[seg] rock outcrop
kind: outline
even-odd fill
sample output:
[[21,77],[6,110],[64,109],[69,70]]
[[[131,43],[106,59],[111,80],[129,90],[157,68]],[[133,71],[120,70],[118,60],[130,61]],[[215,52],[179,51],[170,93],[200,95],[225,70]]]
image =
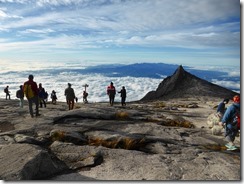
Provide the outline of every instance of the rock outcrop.
[[163,100],[179,98],[181,98],[212,97],[223,98],[221,99],[227,98],[232,99],[234,95],[238,94],[237,93],[222,87],[209,82],[205,80],[199,78],[191,74],[184,70],[182,66],[179,66],[178,68],[173,75],[166,78],[161,82],[156,90],[157,91],[152,91],[146,94],[141,100],[142,101],[159,100]]
[[[41,117],[30,118],[26,101],[23,109],[19,108],[17,100],[6,100],[0,99],[0,179],[8,181],[29,180],[62,180],[66,181],[101,180],[149,180],[153,181],[178,180],[209,180],[213,181],[226,180],[241,180],[240,148],[234,151],[226,151],[223,133],[219,136],[214,136],[207,126],[207,117],[216,110],[212,108],[220,99],[215,102],[183,99],[175,101],[142,103],[138,102],[127,103],[126,107],[121,107],[120,103],[116,103],[113,107],[105,103],[94,103],[88,104],[76,103],[74,110],[69,111],[66,103],[59,102],[55,105],[47,103],[47,108],[40,108]],[[239,136],[235,142],[239,148],[240,144]]]

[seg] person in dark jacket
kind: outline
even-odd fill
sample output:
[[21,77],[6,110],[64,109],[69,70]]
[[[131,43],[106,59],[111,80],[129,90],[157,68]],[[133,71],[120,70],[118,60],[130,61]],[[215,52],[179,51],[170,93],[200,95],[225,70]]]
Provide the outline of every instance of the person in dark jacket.
[[70,83],[68,83],[68,88],[65,89],[65,92],[66,100],[70,111],[71,110],[74,108],[74,101],[76,97],[75,94],[74,89],[72,88]]
[[9,86],[6,86],[5,90],[4,88],[4,92],[6,93],[6,101],[8,97],[9,101],[10,99],[10,95]]
[[88,98],[88,93],[85,91],[83,91],[83,101],[84,103],[88,103],[87,96]]
[[57,98],[55,90],[53,90],[51,94],[52,104],[56,104]]
[[224,99],[223,101],[219,103],[217,110],[217,112],[220,118],[222,118],[224,114],[226,109],[225,106],[227,103],[228,105],[229,99]]
[[39,96],[40,108],[41,108],[44,106],[42,105],[43,103],[45,108],[46,106],[46,101],[45,103],[46,93],[44,88],[43,88],[41,83],[39,83],[39,89],[38,87],[39,91]]
[[121,91],[117,92],[121,94],[121,104],[122,106],[126,106],[126,102],[125,104],[126,98],[126,90],[124,86],[123,85]]
[[[240,119],[237,118],[237,116],[239,112],[240,114],[240,97],[237,95],[233,97],[233,99],[234,103],[230,106],[228,107],[223,116],[222,121],[218,124],[225,127],[225,137],[228,142],[225,146],[229,149],[226,150],[234,150],[238,148],[234,145],[234,141],[236,136],[238,132],[238,120],[240,124]],[[234,121],[236,118],[238,119],[235,121]]]
[[23,108],[24,96],[23,85],[20,85],[20,89],[19,90],[18,89],[16,93],[16,97],[20,99],[20,101],[19,105],[22,109]]
[[116,90],[113,84],[113,82],[111,82],[109,86],[107,88],[107,94],[109,97],[109,102],[111,106],[113,106],[116,92]]

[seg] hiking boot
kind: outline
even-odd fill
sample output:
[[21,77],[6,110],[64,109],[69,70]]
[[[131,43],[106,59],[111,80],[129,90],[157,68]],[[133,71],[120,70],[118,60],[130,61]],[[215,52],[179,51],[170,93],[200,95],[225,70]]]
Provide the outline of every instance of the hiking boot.
[[229,148],[233,146],[228,143],[224,145],[226,146],[225,147]]
[[232,146],[227,149],[228,150],[236,150],[238,148],[236,146]]
[[36,117],[39,116],[40,116],[42,115],[38,113],[37,115],[36,113]]

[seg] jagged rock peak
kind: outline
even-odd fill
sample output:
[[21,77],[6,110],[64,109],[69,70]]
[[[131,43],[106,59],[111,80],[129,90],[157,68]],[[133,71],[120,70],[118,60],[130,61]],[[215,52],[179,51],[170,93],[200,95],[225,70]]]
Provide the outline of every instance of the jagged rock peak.
[[173,98],[179,98],[200,97],[204,97],[208,96],[209,97],[230,98],[237,94],[237,93],[207,81],[196,76],[184,70],[184,69],[181,64],[176,70],[173,75],[167,77],[161,82],[156,90],[157,91],[151,91],[142,98],[141,101],[156,100],[165,100]]
[[175,72],[176,73],[184,73],[185,71],[182,65],[180,65]]
[[180,65],[174,73],[173,76],[177,77],[175,78],[180,78],[184,77],[187,72],[185,71],[182,65]]

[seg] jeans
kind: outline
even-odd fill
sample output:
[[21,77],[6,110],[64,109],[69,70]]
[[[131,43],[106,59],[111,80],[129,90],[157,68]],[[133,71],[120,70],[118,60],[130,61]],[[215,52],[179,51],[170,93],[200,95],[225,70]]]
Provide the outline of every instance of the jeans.
[[35,96],[31,98],[28,98],[29,107],[29,111],[32,118],[34,116],[33,111],[32,103],[33,105],[33,102],[36,106],[36,116],[40,115],[39,114],[39,108],[38,110],[39,106],[38,100],[39,102],[38,96]]
[[227,141],[233,142],[234,141],[238,131],[237,126],[238,125],[234,125],[234,126],[231,124],[227,124],[225,128],[225,136]]

